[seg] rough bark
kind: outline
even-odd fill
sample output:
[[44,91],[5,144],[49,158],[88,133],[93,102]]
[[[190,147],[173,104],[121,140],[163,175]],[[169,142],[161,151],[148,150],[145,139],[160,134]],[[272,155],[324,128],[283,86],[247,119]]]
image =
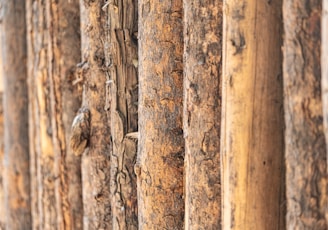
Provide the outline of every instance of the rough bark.
[[84,77],[84,92],[83,105],[90,110],[90,138],[88,142],[88,147],[82,157],[82,171],[83,203],[84,213],[83,220],[83,229],[112,229],[110,185],[110,129],[106,115],[106,85],[106,70],[104,48],[104,41],[105,35],[103,27],[106,25],[106,17],[102,1],[82,0],[80,2],[81,26],[82,66]]
[[137,1],[127,0],[113,2],[108,4],[108,15],[106,37],[106,65],[108,68],[107,77],[106,96],[107,108],[110,112],[110,122],[111,120],[113,149],[111,156],[111,185],[113,229],[137,229],[138,225],[136,176],[134,172],[134,166],[136,158],[137,148],[136,136],[138,122],[137,118],[138,114],[138,81],[136,64],[137,60],[137,39],[136,35],[137,31]]
[[281,10],[281,1],[247,1],[227,0],[225,3],[223,33],[224,33],[223,64],[222,115],[221,149],[222,159],[222,189],[223,211],[222,228],[227,229],[257,229],[284,229],[283,224],[284,215],[283,184],[284,173],[283,168],[283,123],[282,108],[281,39],[282,33]]
[[284,39],[284,68],[284,93],[285,103],[284,102],[285,113],[286,133],[285,131],[286,153],[287,215],[287,229],[316,229],[321,230],[328,228],[327,222],[324,217],[327,212],[327,196],[328,192],[326,147],[324,137],[321,92],[320,46],[321,32],[321,1],[315,0],[308,1],[300,0],[285,0],[283,6],[283,13],[285,34]]
[[[328,64],[327,66],[328,60],[328,42],[327,44],[328,38],[328,1],[323,1],[322,4],[322,9],[323,7],[322,14],[322,22],[321,29],[322,35],[321,33],[322,49],[321,57],[322,79],[322,97],[323,111],[324,127],[324,131],[326,142],[326,150],[327,154],[326,155],[327,165],[328,163],[328,151],[327,147],[328,143]],[[326,210],[326,223],[328,223],[328,210]]]
[[74,72],[76,63],[80,61],[81,56],[79,9],[79,1],[75,0],[67,1],[65,0],[53,1],[46,1],[47,34],[48,38],[48,68],[50,87],[52,133],[54,148],[54,161],[55,173],[58,177],[55,183],[55,188],[57,215],[57,229],[82,229],[83,208],[82,203],[81,162],[81,158],[74,155],[68,146],[72,122],[76,112],[81,104],[81,91],[79,86],[76,82]]
[[28,44],[28,75],[29,97],[29,129],[31,180],[31,188],[33,229],[52,229],[57,223],[56,199],[55,190],[55,185],[57,177],[54,166],[54,148],[52,140],[53,136],[53,132],[51,124],[51,113],[50,86],[48,70],[48,40],[46,16],[46,4],[41,0],[28,0],[26,4],[27,16],[26,20],[28,28],[27,40]]
[[27,59],[25,16],[25,1],[1,1],[2,28],[1,35],[3,73],[4,79],[4,101],[3,105],[4,113],[4,178],[4,196],[6,211],[6,229],[31,229],[32,224],[31,217],[30,194],[29,160],[28,123],[28,115],[27,86],[26,82],[27,78],[26,57]]
[[138,145],[138,157],[135,169],[137,175],[138,195],[138,211],[139,229],[182,229],[184,212],[183,183],[184,145],[182,126],[182,88],[183,77],[182,73],[183,67],[182,60],[183,48],[182,25],[182,1],[162,1],[159,5],[157,1],[140,0],[138,10],[140,19],[138,28],[139,40],[139,127],[140,138]]
[[184,10],[184,112],[183,116],[185,143],[185,229],[221,229],[221,210],[220,206],[221,202],[220,167],[220,119],[221,109],[220,92],[222,37],[222,0],[210,1],[204,1],[200,0],[194,1],[184,0],[183,8]]

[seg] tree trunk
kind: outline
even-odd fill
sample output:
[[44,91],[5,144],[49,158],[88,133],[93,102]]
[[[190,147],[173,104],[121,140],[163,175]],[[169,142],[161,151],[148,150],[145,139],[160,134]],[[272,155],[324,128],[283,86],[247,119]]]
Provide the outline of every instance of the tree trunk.
[[284,174],[283,167],[283,121],[282,110],[281,43],[282,30],[281,13],[281,1],[244,1],[228,0],[225,2],[224,23],[223,74],[221,152],[222,156],[223,210],[223,229],[246,229],[259,230],[283,229],[284,212],[283,207],[284,198],[283,183]]
[[47,32],[46,9],[46,4],[41,0],[28,0],[26,5],[27,15],[28,37],[27,35],[28,46],[29,100],[29,123],[31,170],[31,184],[33,229],[53,229],[57,224],[57,218],[55,185],[57,176],[55,171],[54,164],[55,154],[52,140],[53,136],[53,131],[51,125],[51,112],[50,89],[48,66],[48,44],[49,40]]
[[221,199],[220,192],[221,188],[220,183],[220,144],[220,118],[221,110],[220,91],[222,36],[222,0],[210,1],[204,1],[200,0],[194,1],[184,0],[184,62],[184,112],[183,116],[185,143],[185,176],[186,180],[185,197],[185,229],[221,229],[221,213],[220,209]]
[[28,123],[27,78],[26,57],[27,59],[25,16],[25,1],[1,1],[2,15],[2,28],[1,35],[3,73],[4,79],[4,133],[4,195],[6,211],[6,229],[31,229],[32,224],[31,217],[30,194],[29,159]]
[[136,176],[134,172],[134,166],[136,158],[137,142],[137,135],[138,125],[137,115],[138,109],[138,79],[136,65],[137,59],[137,39],[136,35],[137,31],[137,1],[125,0],[123,1],[118,1],[117,6],[113,3],[108,4],[108,17],[107,22],[110,29],[106,35],[106,66],[109,67],[107,75],[107,89],[106,96],[108,105],[107,108],[110,112],[109,116],[111,121],[112,133],[113,151],[111,155],[111,189],[112,203],[113,229],[137,229],[138,225]]
[[286,147],[286,163],[287,205],[287,229],[314,229],[321,230],[328,228],[327,222],[324,217],[327,212],[327,196],[328,192],[327,175],[326,147],[325,143],[322,120],[321,81],[320,55],[321,23],[321,1],[315,0],[310,1],[298,0],[286,0],[283,5],[285,34],[284,38],[284,82],[285,114],[286,131],[285,135]]
[[137,175],[138,193],[138,199],[139,229],[182,229],[184,212],[183,183],[184,143],[182,125],[182,95],[183,69],[182,58],[183,48],[182,25],[182,1],[162,1],[160,5],[156,1],[140,0],[139,5],[139,71],[139,129],[140,137],[138,151],[138,158],[135,170]]
[[48,68],[50,87],[51,111],[51,118],[53,134],[55,174],[59,177],[55,184],[57,208],[57,229],[82,229],[82,219],[83,215],[81,173],[81,158],[74,155],[68,147],[72,121],[76,112],[81,104],[81,92],[78,85],[74,83],[79,79],[74,79],[74,71],[76,63],[80,61],[81,55],[80,48],[81,46],[79,29],[80,25],[79,16],[79,0],[68,1],[64,0],[54,1],[46,1],[48,37]]
[[83,229],[112,229],[111,211],[110,182],[110,149],[111,145],[110,140],[110,127],[106,115],[106,78],[105,69],[106,71],[104,48],[104,40],[105,36],[103,28],[106,24],[105,10],[101,10],[103,6],[101,1],[85,0],[80,0],[81,13],[81,32],[82,52],[83,62],[82,66],[84,77],[84,91],[83,106],[90,111],[90,134],[87,151],[84,151],[82,158],[82,175],[84,219],[83,222]]

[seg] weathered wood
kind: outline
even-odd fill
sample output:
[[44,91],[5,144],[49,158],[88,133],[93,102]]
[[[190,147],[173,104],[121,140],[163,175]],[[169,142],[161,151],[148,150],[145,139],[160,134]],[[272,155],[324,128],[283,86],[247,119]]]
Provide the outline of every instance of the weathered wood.
[[328,188],[326,147],[323,128],[323,118],[321,94],[321,70],[320,66],[321,44],[321,21],[322,1],[316,0],[304,1],[306,0],[285,0],[283,6],[284,31],[285,31],[283,48],[284,58],[283,66],[284,70],[283,74],[284,78],[284,94],[285,122],[286,126],[285,137],[286,164],[287,206],[287,229],[315,229],[320,230],[327,229],[328,225],[324,215],[327,215]]
[[246,1],[228,0],[224,2],[223,50],[222,129],[221,136],[223,208],[222,229],[229,229],[262,230],[279,229],[284,229],[284,198],[283,135],[282,91],[281,44],[282,29],[281,14],[281,1]]
[[54,162],[55,156],[53,142],[53,132],[51,122],[51,110],[50,87],[48,67],[48,50],[49,34],[47,33],[46,4],[43,0],[30,0],[26,2],[28,34],[27,32],[28,57],[27,64],[28,62],[29,108],[29,129],[31,166],[31,185],[33,229],[52,229],[57,223],[56,197],[55,190],[55,185],[57,177],[54,166]]
[[[322,86],[321,87],[322,97],[323,115],[324,127],[324,131],[326,142],[326,155],[327,165],[328,163],[328,147],[327,149],[328,143],[328,64],[327,66],[328,60],[328,7],[328,1],[322,1],[322,9],[323,7],[322,14],[321,36],[322,51],[321,56],[321,68],[322,78],[321,82]],[[327,205],[327,209],[325,213],[326,223],[328,223],[328,203]]]
[[182,126],[183,76],[183,62],[182,0],[173,1],[163,0],[160,4],[156,1],[140,0],[138,10],[140,16],[138,32],[139,40],[139,126],[140,138],[138,144],[138,157],[135,171],[137,175],[138,195],[138,201],[139,229],[182,229],[184,221],[183,176],[184,152],[184,143]]
[[[6,212],[5,201],[4,184],[3,186],[4,170],[3,162],[4,156],[4,140],[3,115],[3,104],[4,103],[1,103],[0,108],[0,163],[0,205],[0,230],[5,229],[6,223]],[[1,101],[2,102],[3,98],[3,92],[1,92],[0,95],[0,99]],[[0,77],[1,79],[2,81],[2,77]],[[1,66],[1,62],[0,64]]]
[[28,77],[27,81],[28,85],[28,112],[29,132],[30,172],[31,196],[31,207],[32,225],[32,229],[40,229],[40,223],[38,211],[39,204],[38,195],[37,169],[36,139],[36,127],[34,127],[35,121],[35,113],[36,99],[34,94],[35,90],[34,79],[34,71],[35,54],[31,55],[34,51],[33,44],[35,43],[34,38],[37,36],[33,34],[36,24],[33,20],[33,9],[32,4],[35,0],[26,0],[26,15],[27,37],[26,35],[27,43],[28,57],[27,61]]
[[29,157],[28,124],[27,76],[26,57],[27,59],[26,36],[25,13],[25,1],[1,1],[1,8],[2,22],[1,29],[2,63],[4,83],[4,100],[3,104],[4,114],[4,168],[3,180],[4,190],[4,199],[6,211],[6,224],[5,229],[32,229],[30,198]]
[[221,94],[220,84],[221,80],[222,38],[222,1],[184,0],[183,8],[184,10],[184,112],[183,116],[185,144],[185,229],[221,229],[221,204],[220,161],[220,134]]
[[108,68],[107,89],[106,96],[108,103],[108,107],[112,130],[111,131],[113,146],[113,150],[111,156],[111,187],[112,205],[113,229],[137,229],[138,225],[136,176],[134,172],[134,167],[137,151],[137,144],[136,139],[126,138],[127,133],[133,132],[137,132],[138,90],[138,82],[137,69],[134,65],[138,58],[136,32],[137,34],[137,1],[127,0],[111,2],[107,5],[108,17],[106,26],[108,30],[106,37],[105,47],[106,65]]
[[72,121],[76,112],[81,104],[82,95],[78,85],[74,84],[75,78],[74,73],[76,63],[80,62],[81,54],[80,36],[79,29],[80,25],[79,16],[79,1],[75,0],[67,1],[65,0],[53,1],[46,1],[46,14],[47,28],[50,28],[46,31],[48,38],[48,63],[47,67],[49,75],[51,107],[51,121],[53,133],[52,138],[54,146],[54,170],[58,178],[55,183],[55,188],[57,215],[57,223],[56,228],[61,229],[82,229],[83,208],[82,203],[81,162],[81,158],[74,155],[68,146]]
[[32,76],[33,72],[33,63],[34,57],[29,55],[33,50],[31,45],[33,44],[31,33],[33,31],[32,18],[32,7],[28,7],[32,2],[32,0],[26,0],[26,13],[27,35],[27,40],[28,56],[31,56],[27,60],[28,73],[28,77],[27,81],[28,85],[28,112],[29,132],[29,138],[30,172],[31,196],[31,209],[32,225],[32,229],[39,229],[38,205],[38,201],[37,196],[38,198],[37,179],[37,165],[36,167],[37,162],[35,146],[36,145],[35,140],[35,127],[33,126],[35,117],[34,113],[35,101],[34,94],[32,97],[30,92],[33,92],[35,88],[34,83],[33,85],[34,80]]
[[87,149],[82,156],[82,176],[83,198],[83,229],[112,229],[111,203],[110,188],[110,158],[111,152],[110,127],[107,119],[106,102],[106,67],[105,63],[104,42],[105,35],[104,30],[106,23],[106,13],[102,8],[104,3],[102,1],[80,0],[81,30],[82,62],[82,69],[84,69],[84,89],[83,106],[87,107],[90,111],[90,137]]
[[[3,157],[4,159],[4,126],[3,121],[4,123],[3,110],[3,85],[4,81],[3,76],[3,70],[1,46],[0,47],[0,104],[0,154],[0,229],[5,229],[6,217],[6,210],[4,196],[3,178],[4,174]],[[1,43],[1,36],[0,38],[0,45]]]

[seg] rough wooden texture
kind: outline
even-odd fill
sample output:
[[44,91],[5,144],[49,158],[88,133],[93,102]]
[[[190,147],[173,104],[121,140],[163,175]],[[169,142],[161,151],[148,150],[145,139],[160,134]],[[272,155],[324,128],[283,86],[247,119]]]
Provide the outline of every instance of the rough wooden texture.
[[2,57],[4,84],[4,99],[3,103],[4,115],[4,172],[3,177],[5,208],[6,206],[6,224],[5,229],[32,229],[30,198],[29,157],[28,122],[27,78],[26,57],[27,59],[25,15],[25,1],[1,1],[1,14],[2,18],[1,35]]
[[27,81],[28,85],[28,112],[29,132],[30,171],[31,197],[31,209],[32,225],[32,229],[39,229],[40,223],[38,212],[39,201],[38,200],[38,194],[37,171],[37,166],[36,143],[36,129],[33,124],[35,123],[35,113],[34,109],[36,105],[35,95],[30,93],[35,91],[34,78],[34,66],[35,54],[31,55],[34,51],[33,44],[35,43],[34,39],[35,35],[33,35],[34,29],[36,25],[33,22],[33,9],[32,4],[35,0],[26,0],[26,10],[27,40],[27,46],[28,54],[29,58],[27,59],[28,77]]
[[327,164],[326,147],[324,137],[321,92],[320,43],[321,35],[321,5],[322,1],[316,0],[304,1],[306,0],[285,0],[283,6],[283,14],[285,34],[284,37],[284,46],[283,50],[284,54],[284,100],[286,131],[285,130],[286,153],[286,161],[287,207],[287,229],[314,229],[319,230],[328,229],[328,225],[324,215],[327,213],[328,184],[327,177]]
[[[4,154],[4,136],[3,119],[4,121],[3,114],[3,102],[2,104],[1,102],[0,109],[0,205],[0,229],[3,230],[5,229],[6,223],[6,213],[5,200],[5,196],[3,184],[4,168],[3,164]],[[3,92],[0,92],[0,101],[2,102],[3,98]],[[1,74],[0,79],[1,80],[3,80]],[[1,64],[0,62],[0,66],[2,66]]]
[[[3,160],[4,156],[4,126],[3,121],[4,123],[3,110],[3,80],[4,82],[3,75],[3,71],[1,45],[0,46],[0,96],[0,229],[3,230],[5,229],[6,217],[6,210],[4,196],[3,178],[4,172]],[[0,38],[0,45],[1,43],[1,36]]]
[[110,186],[110,127],[107,120],[106,113],[106,72],[104,45],[105,32],[103,28],[106,24],[105,12],[102,8],[104,3],[102,1],[80,0],[81,28],[82,60],[84,72],[84,92],[83,105],[87,107],[90,111],[90,135],[89,146],[82,156],[82,175],[83,197],[83,229],[112,229],[111,205]]
[[220,132],[221,96],[220,92],[222,37],[222,0],[209,1],[195,0],[197,1],[184,0],[183,8],[184,10],[184,112],[183,116],[185,143],[185,229],[221,229],[221,205],[220,163]]
[[[322,99],[323,109],[324,127],[324,131],[326,142],[326,153],[327,151],[326,157],[327,163],[328,165],[328,151],[327,147],[328,143],[328,63],[328,29],[328,1],[323,1],[322,4],[322,9],[323,7],[322,14],[321,36],[322,44],[321,62],[322,84]],[[328,223],[328,205],[327,203],[327,208],[325,214],[326,219],[326,223]]]
[[109,1],[107,8],[108,13],[105,51],[106,57],[106,66],[108,67],[106,101],[108,103],[107,108],[110,112],[112,143],[113,141],[113,149],[111,157],[111,185],[113,229],[138,229],[137,197],[136,176],[134,172],[134,166],[136,158],[137,148],[137,142],[133,139],[125,136],[129,133],[137,132],[138,101],[138,84],[137,69],[134,64],[137,62],[137,39],[136,35],[137,31],[137,1],[127,0],[121,1]]
[[26,2],[27,18],[26,18],[28,29],[27,39],[28,45],[28,62],[29,111],[30,158],[31,176],[31,185],[33,229],[53,229],[57,224],[57,215],[55,187],[57,176],[55,170],[55,159],[54,148],[52,140],[53,136],[53,131],[51,123],[51,110],[50,85],[48,67],[48,48],[49,36],[47,32],[46,9],[46,4],[41,0],[30,0]]
[[223,56],[222,122],[221,143],[222,165],[223,214],[222,225],[223,229],[242,229],[257,230],[283,229],[284,211],[283,180],[284,176],[283,165],[283,128],[282,97],[281,39],[282,33],[281,10],[281,1],[247,1],[227,0],[224,4],[224,20],[223,31],[224,35]]
[[64,0],[54,1],[56,0],[46,1],[46,8],[47,28],[49,28],[46,32],[48,36],[48,62],[47,68],[49,73],[51,108],[51,118],[54,149],[54,161],[55,173],[58,177],[55,183],[55,188],[57,215],[57,229],[82,229],[83,208],[82,203],[81,164],[81,158],[74,155],[68,146],[68,139],[70,135],[72,121],[76,112],[81,104],[81,90],[79,90],[79,85],[74,84],[75,79],[74,72],[76,64],[80,61],[81,56],[80,41],[79,0],[74,0],[68,1]]
[[160,3],[152,0],[140,0],[138,10],[140,19],[138,28],[139,44],[139,126],[140,138],[138,144],[138,158],[135,170],[137,174],[139,229],[182,229],[184,213],[183,184],[184,144],[182,125],[182,105],[183,71],[182,56],[183,52],[182,19],[182,0],[173,1],[165,0]]
[[35,95],[29,92],[34,92],[34,86],[35,88],[33,73],[34,75],[34,64],[35,58],[33,44],[36,42],[32,39],[36,36],[33,33],[35,26],[33,23],[33,18],[32,16],[34,11],[32,4],[35,0],[26,0],[26,22],[27,32],[26,36],[27,44],[27,51],[28,57],[27,62],[28,76],[27,80],[28,90],[28,113],[29,133],[30,166],[31,200],[31,207],[32,225],[32,229],[39,229],[40,224],[38,211],[39,209],[38,194],[37,171],[36,143],[35,134],[36,136],[36,129],[34,125],[35,115],[35,111],[34,111],[36,100]]

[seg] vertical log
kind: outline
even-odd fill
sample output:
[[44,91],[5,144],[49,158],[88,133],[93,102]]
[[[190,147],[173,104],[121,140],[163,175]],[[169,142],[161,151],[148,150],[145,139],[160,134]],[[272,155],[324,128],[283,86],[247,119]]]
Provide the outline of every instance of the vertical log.
[[[2,100],[3,102],[3,92],[2,83],[0,83],[1,85],[0,99],[1,103],[0,108],[0,205],[0,229],[5,229],[6,223],[6,214],[5,197],[3,180],[4,178],[4,167],[3,163],[4,157],[4,130],[3,105]],[[3,80],[2,75],[0,77],[0,81]],[[1,62],[0,66],[2,66]]]
[[[328,163],[328,148],[327,150],[328,142],[328,64],[327,66],[328,60],[328,1],[322,1],[322,6],[323,10],[322,11],[321,40],[322,47],[321,60],[322,85],[322,91],[321,89],[322,94],[323,114],[324,127],[324,131],[326,142],[326,155],[327,165]],[[327,209],[325,213],[326,221],[327,224],[328,222],[328,203],[327,205]]]
[[283,205],[283,118],[282,114],[281,41],[282,32],[281,11],[281,1],[246,1],[228,0],[224,4],[223,49],[222,131],[221,136],[223,208],[223,229],[245,229],[258,230],[283,229],[284,213],[282,209]]
[[185,223],[185,229],[221,229],[221,216],[220,205],[221,196],[220,192],[221,188],[220,183],[220,144],[220,133],[221,95],[220,90],[222,38],[222,0],[210,1],[195,0],[197,1],[184,0],[183,8],[184,10],[184,112],[183,116],[185,143]]
[[4,195],[6,211],[6,229],[31,229],[32,225],[31,216],[30,191],[29,164],[28,120],[27,82],[26,84],[27,77],[26,58],[27,58],[25,16],[25,1],[1,1],[2,13],[2,27],[1,36],[3,73],[4,79],[4,104],[3,102],[4,115]]
[[57,176],[55,172],[54,163],[54,148],[52,140],[53,136],[53,132],[51,124],[51,111],[50,88],[48,69],[48,38],[46,16],[46,3],[42,0],[28,0],[26,5],[28,32],[27,38],[28,46],[28,62],[29,108],[29,133],[30,137],[31,177],[32,212],[34,229],[52,229],[57,223],[56,197],[55,192],[55,185]]
[[136,176],[134,172],[134,166],[136,158],[137,143],[133,135],[137,133],[138,89],[138,81],[136,65],[137,59],[137,39],[136,35],[137,31],[137,1],[128,0],[118,1],[116,5],[113,1],[108,4],[108,16],[107,23],[109,31],[107,31],[106,36],[106,64],[108,68],[108,73],[106,98],[108,103],[107,108],[110,112],[110,116],[112,132],[113,151],[111,155],[111,187],[112,205],[113,229],[137,229],[138,225]]
[[[324,131],[326,142],[326,147],[328,144],[328,64],[327,66],[328,60],[328,7],[328,1],[322,1],[322,13],[321,34],[321,44],[322,48],[321,59],[321,84],[322,90],[321,88],[322,96],[323,117],[324,125]],[[328,150],[327,152],[327,161],[328,159]],[[328,216],[328,211],[327,213],[327,218]]]
[[72,122],[76,112],[81,104],[81,90],[79,90],[79,85],[75,84],[76,80],[74,74],[75,65],[80,61],[81,55],[81,49],[79,27],[80,29],[79,12],[79,1],[75,0],[67,1],[65,0],[53,1],[46,1],[46,11],[48,42],[48,68],[50,87],[51,111],[51,118],[53,134],[55,174],[59,177],[55,184],[57,216],[57,229],[82,229],[83,208],[82,203],[81,164],[81,158],[74,155],[68,146]]
[[138,158],[135,170],[137,175],[138,199],[139,229],[182,229],[184,212],[183,183],[184,143],[182,127],[182,100],[183,78],[182,73],[183,69],[182,58],[183,53],[182,20],[182,0],[173,1],[165,0],[160,3],[149,0],[139,0],[139,6],[138,11],[140,16],[138,32],[139,37],[139,127],[140,139],[138,145]]
[[83,105],[90,110],[90,136],[87,149],[82,156],[82,171],[83,203],[84,212],[83,221],[83,229],[112,229],[111,209],[110,184],[110,128],[106,116],[106,72],[104,45],[105,33],[103,28],[106,23],[105,11],[101,9],[103,8],[102,1],[80,0],[81,28],[82,64],[84,71],[84,92]]
[[[328,225],[325,216],[327,212],[328,191],[326,146],[324,137],[321,92],[320,43],[321,35],[321,8],[322,1],[316,0],[304,1],[306,0],[285,0],[283,6],[283,14],[285,34],[284,39],[284,61],[283,65],[284,71],[284,92],[285,104],[284,102],[286,130],[285,134],[286,150],[286,161],[287,207],[287,229],[315,229],[319,230],[327,229]],[[325,62],[323,66],[328,65]]]
[[[6,224],[6,209],[5,205],[3,180],[4,172],[4,167],[3,163],[4,155],[4,130],[3,103],[3,85],[4,81],[3,76],[2,52],[1,50],[2,48],[0,45],[0,229],[5,229]],[[1,41],[1,36],[0,39],[0,44],[2,44]],[[2,17],[0,20],[2,21]]]
[[26,15],[27,37],[26,35],[27,42],[28,60],[27,58],[28,80],[27,78],[28,88],[28,113],[29,133],[29,141],[30,163],[30,173],[31,195],[31,209],[32,225],[32,229],[40,229],[40,221],[38,211],[39,204],[38,195],[37,170],[37,162],[36,147],[37,143],[35,121],[35,113],[36,101],[34,93],[35,92],[34,77],[34,66],[35,58],[33,44],[35,43],[34,39],[35,35],[33,35],[34,30],[35,26],[33,13],[34,11],[32,6],[33,0],[26,0]]

